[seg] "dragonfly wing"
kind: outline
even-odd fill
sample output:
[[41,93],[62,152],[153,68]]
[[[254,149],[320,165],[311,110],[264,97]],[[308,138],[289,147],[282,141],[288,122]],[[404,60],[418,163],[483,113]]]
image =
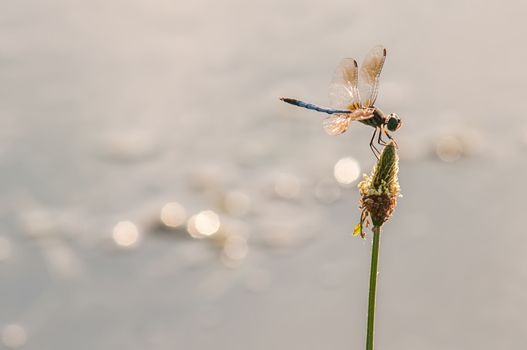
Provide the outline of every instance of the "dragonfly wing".
[[357,62],[351,58],[345,58],[339,63],[329,87],[329,100],[332,107],[338,109],[348,109],[352,110],[360,107],[360,99],[358,87],[358,77],[359,75]]
[[323,120],[323,126],[325,131],[330,135],[338,135],[344,133],[348,128],[351,121],[348,115],[333,115],[328,117]]
[[364,60],[359,73],[359,80],[360,92],[362,96],[362,107],[369,107],[373,106],[377,98],[379,78],[386,56],[386,49],[382,46],[375,46],[368,54]]

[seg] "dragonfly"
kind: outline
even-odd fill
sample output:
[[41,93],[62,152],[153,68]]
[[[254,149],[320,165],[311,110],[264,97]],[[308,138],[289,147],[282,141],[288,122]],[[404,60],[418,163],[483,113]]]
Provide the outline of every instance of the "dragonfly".
[[356,60],[352,58],[344,58],[339,64],[329,87],[329,98],[331,109],[291,98],[280,98],[285,102],[300,107],[331,115],[323,120],[323,127],[329,135],[338,135],[347,131],[352,121],[356,121],[375,128],[370,141],[370,148],[376,157],[379,158],[380,152],[373,142],[377,134],[377,144],[382,146],[386,145],[386,141],[381,137],[385,135],[392,141],[393,139],[389,132],[394,132],[401,127],[401,120],[395,112],[388,115],[375,106],[379,85],[379,77],[386,58],[386,49],[382,46],[377,46],[369,51],[362,63],[360,70]]

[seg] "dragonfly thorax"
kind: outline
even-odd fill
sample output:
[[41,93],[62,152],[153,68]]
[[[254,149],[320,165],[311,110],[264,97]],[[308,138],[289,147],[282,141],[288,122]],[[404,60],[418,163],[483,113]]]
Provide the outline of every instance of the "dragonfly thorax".
[[375,107],[374,108],[373,116],[367,119],[360,120],[360,122],[369,126],[376,128],[378,128],[386,124],[387,120],[387,119],[384,113],[379,109]]
[[376,107],[374,107],[373,117],[359,121],[362,123],[375,128],[379,128],[385,126],[388,131],[395,131],[401,126],[401,122],[399,117],[394,113],[386,115],[383,111]]

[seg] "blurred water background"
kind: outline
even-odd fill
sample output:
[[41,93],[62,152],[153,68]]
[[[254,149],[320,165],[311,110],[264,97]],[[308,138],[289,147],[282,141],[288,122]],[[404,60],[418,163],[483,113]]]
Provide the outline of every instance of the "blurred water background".
[[521,349],[526,342],[527,240],[524,229],[527,134],[526,109],[527,49],[524,44],[526,7],[522,2],[422,1],[223,1],[24,0],[0,2],[0,225],[0,347],[32,349],[361,349],[364,345],[370,242],[350,236],[360,216],[356,183],[374,164],[368,145],[371,130],[358,123],[342,136],[330,137],[323,132],[318,114],[280,103],[278,97],[287,96],[327,105],[327,86],[337,64],[342,57],[362,58],[373,45],[382,44],[388,48],[377,105],[387,112],[397,112],[405,124],[397,133],[401,159],[400,181],[403,195],[382,239],[376,336],[378,349]]

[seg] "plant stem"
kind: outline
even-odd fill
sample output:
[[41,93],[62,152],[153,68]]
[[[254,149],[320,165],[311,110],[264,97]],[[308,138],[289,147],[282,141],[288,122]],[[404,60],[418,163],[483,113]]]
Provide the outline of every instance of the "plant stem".
[[379,226],[373,226],[373,240],[371,260],[370,279],[369,289],[368,308],[367,331],[366,346],[366,350],[374,350],[374,322],[375,310],[376,292],[376,288],[378,269],[378,262],[381,227]]

